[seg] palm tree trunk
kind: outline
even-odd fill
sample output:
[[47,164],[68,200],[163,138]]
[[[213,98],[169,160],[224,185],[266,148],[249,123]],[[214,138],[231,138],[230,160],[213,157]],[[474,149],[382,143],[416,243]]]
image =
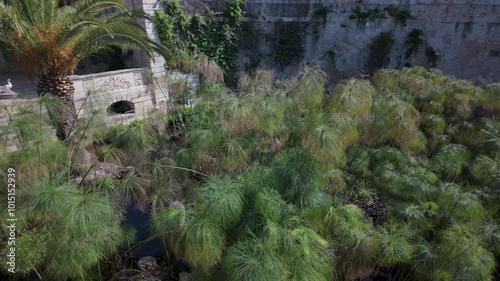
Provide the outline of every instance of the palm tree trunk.
[[38,91],[39,95],[48,94],[54,95],[59,99],[63,106],[62,110],[59,112],[54,112],[48,109],[49,115],[56,129],[56,135],[58,139],[64,141],[69,137],[71,128],[72,128],[77,118],[74,100],[74,91],[75,89],[72,81],[67,76],[41,76],[38,85]]

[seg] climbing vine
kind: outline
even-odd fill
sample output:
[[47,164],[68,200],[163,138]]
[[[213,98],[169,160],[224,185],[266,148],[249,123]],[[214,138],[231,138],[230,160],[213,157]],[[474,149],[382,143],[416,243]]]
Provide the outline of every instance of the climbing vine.
[[[253,20],[249,20],[242,23],[241,32],[245,36],[242,36],[242,43],[240,49],[243,53],[245,53],[249,60],[244,66],[245,72],[254,72],[258,67],[262,60],[262,55],[259,49],[259,44],[262,32]],[[251,15],[246,17],[251,18]]]
[[310,28],[312,29],[313,38],[314,42],[318,42],[316,41],[319,40],[320,34],[319,28],[320,22],[323,29],[324,28],[325,28],[327,22],[328,14],[333,11],[325,6],[321,6],[315,10],[314,11],[311,18],[311,24]]
[[368,61],[371,72],[383,67],[387,66],[386,59],[389,54],[394,43],[394,40],[391,32],[382,32],[374,38],[372,42],[369,47],[369,57]]
[[407,59],[416,54],[420,48],[425,46],[425,55],[427,59],[427,62],[430,67],[436,67],[438,59],[438,57],[435,51],[432,47],[428,47],[422,30],[412,29],[407,36],[404,44],[406,48],[405,59]]
[[273,57],[275,62],[283,66],[285,66],[297,62],[301,59],[303,55],[305,50],[303,44],[303,28],[300,23],[296,22],[289,22],[277,21],[276,26],[274,40],[272,43],[273,50]]
[[407,36],[405,41],[404,44],[406,47],[405,59],[409,58],[413,55],[417,54],[420,47],[424,46],[424,38],[423,31],[418,29],[412,29]]
[[166,46],[175,56],[183,58],[189,57],[192,53],[203,53],[211,60],[215,61],[218,65],[225,69],[229,69],[233,67],[236,54],[241,43],[240,35],[241,25],[243,19],[245,2],[244,0],[231,0],[226,3],[222,11],[207,10],[204,14],[196,13],[191,15],[187,13],[177,0],[165,1],[165,11],[157,11],[154,20],[157,32],[162,44]]
[[335,66],[335,62],[336,54],[333,50],[328,50],[326,53],[327,57],[328,56],[330,63],[334,66]]
[[386,18],[386,17],[383,11],[377,8],[371,9],[366,10],[368,11],[362,11],[360,7],[358,6],[357,6],[351,10],[352,14],[348,18],[352,20],[357,20],[357,27],[363,29],[366,25],[367,20],[376,21],[380,23],[380,21]]
[[435,51],[432,47],[428,47],[427,49],[426,47],[426,52],[425,52],[427,59],[428,64],[429,62],[429,66],[433,68],[436,67],[438,61],[438,57]]
[[323,27],[326,25],[327,21],[328,14],[332,11],[331,10],[325,7],[321,7],[317,9],[316,9],[313,14],[312,17],[313,20],[321,20]]
[[401,25],[405,25],[408,19],[414,19],[409,10],[404,10],[394,6],[395,5],[390,5],[382,10],[378,8],[369,9],[364,11],[357,5],[355,8],[351,9],[351,14],[348,18],[352,20],[357,20],[357,27],[361,29],[365,27],[368,20],[373,21],[380,23],[382,20],[387,18],[385,11],[390,17],[394,18],[396,26]]
[[399,26],[403,26],[405,25],[407,20],[410,19],[415,19],[415,17],[411,15],[410,11],[401,9],[398,8],[393,5],[390,5],[384,9],[390,16],[394,18],[396,26],[401,25]]

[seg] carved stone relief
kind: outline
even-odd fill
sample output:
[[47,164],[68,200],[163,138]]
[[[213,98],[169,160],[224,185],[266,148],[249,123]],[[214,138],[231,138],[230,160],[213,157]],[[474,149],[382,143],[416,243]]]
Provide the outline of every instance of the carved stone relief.
[[101,87],[101,91],[105,91],[105,92],[121,90],[129,89],[131,87],[131,83],[126,79],[121,77],[110,77],[103,83]]
[[87,79],[82,81],[82,85],[84,89],[85,93],[86,92],[93,90],[94,90],[95,86],[95,84],[93,80],[91,79]]
[[134,74],[134,85],[137,86],[142,86],[144,84],[143,81],[142,73],[138,72],[137,72],[135,73]]

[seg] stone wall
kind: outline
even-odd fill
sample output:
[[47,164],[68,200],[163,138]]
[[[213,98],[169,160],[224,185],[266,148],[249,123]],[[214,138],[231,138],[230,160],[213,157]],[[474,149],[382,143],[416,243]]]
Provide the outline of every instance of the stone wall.
[[[149,16],[152,17],[154,16],[157,9],[161,8],[161,0],[127,0],[131,2],[129,5],[133,8],[141,10]],[[159,54],[155,53],[148,61],[148,66],[151,70],[151,72],[155,77],[164,75],[165,71],[165,59]],[[146,30],[148,37],[159,42],[159,38],[154,28],[154,24],[148,20],[143,20],[141,22],[144,26]]]
[[144,69],[139,68],[91,74],[78,76],[78,75],[69,76],[75,87],[75,105],[81,117],[92,113],[92,110],[99,109],[108,109],[114,102],[125,101],[132,102],[134,106],[134,113],[127,114],[126,117],[132,119],[144,117],[152,110],[166,105],[168,99],[168,95],[157,95],[153,94],[148,76]]
[[[368,71],[367,63],[369,51],[368,47],[375,37],[382,32],[392,31],[395,41],[389,57],[388,67],[401,67],[407,64],[429,66],[425,52],[425,47],[432,47],[438,56],[436,68],[441,69],[445,74],[454,75],[459,78],[469,79],[481,84],[486,84],[500,81],[500,0],[495,0],[246,0],[248,20],[255,22],[261,33],[258,44],[262,59],[259,67],[276,68],[281,75],[291,74],[297,66],[279,68],[273,63],[271,46],[266,37],[272,36],[278,21],[303,23],[305,27],[303,33],[296,35],[301,37],[305,48],[304,61],[318,60],[328,73],[337,80],[353,74],[362,74]],[[367,20],[365,26],[357,26],[356,20],[349,19],[353,8],[358,5],[364,11],[376,8],[382,9],[390,5],[409,10],[414,19],[407,20],[404,26],[396,26],[393,18],[389,16],[385,19],[376,22]],[[407,35],[413,29],[422,30],[425,37],[424,46],[412,57],[406,60],[404,56],[405,50],[404,43]],[[324,25],[321,19],[314,17],[316,11],[321,9],[328,11]],[[240,68],[250,61],[251,55],[243,53],[239,58]],[[330,61],[328,52],[335,52],[335,61]]]
[[169,92],[169,84],[181,81],[185,81],[187,88],[193,91],[199,84],[199,79],[198,75],[175,72],[159,77],[154,77],[145,68],[137,68],[84,75],[74,75],[69,77],[74,84],[75,88],[75,94],[74,99],[79,117],[89,116],[95,110],[108,110],[110,106],[120,101],[131,102],[134,108],[134,112],[128,112],[124,114],[110,114],[110,118],[129,121],[146,117],[153,110],[168,111],[171,102],[177,102],[171,99]]
[[[127,114],[118,114],[112,118],[126,119],[127,122],[136,119],[145,117],[154,109],[166,111],[168,107],[167,103],[169,98],[168,91],[168,86],[165,80],[165,59],[160,55],[155,52],[151,58],[147,58],[137,50],[133,50],[134,53],[131,59],[131,65],[142,68],[129,69],[78,76],[72,76],[71,78],[75,84],[75,106],[82,109],[79,115],[81,116],[89,113],[90,108],[101,107],[109,108],[113,103],[121,101],[128,101],[133,103],[135,112]],[[161,1],[157,0],[124,0],[130,8],[136,10],[141,10],[149,16],[154,16],[156,10],[160,8]],[[144,26],[149,38],[153,40],[158,40],[153,23],[146,19],[139,19],[139,22]],[[93,93],[93,99],[87,97],[87,93]]]

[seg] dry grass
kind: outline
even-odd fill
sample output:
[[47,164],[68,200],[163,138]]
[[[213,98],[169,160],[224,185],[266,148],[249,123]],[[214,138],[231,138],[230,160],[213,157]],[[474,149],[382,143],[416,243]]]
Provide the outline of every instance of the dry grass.
[[198,54],[194,53],[191,57],[180,57],[170,60],[169,63],[172,68],[181,70],[187,72],[195,73],[203,75],[209,82],[216,83],[224,83],[224,72],[221,67],[217,65],[214,61],[210,60],[206,55],[202,54]]

